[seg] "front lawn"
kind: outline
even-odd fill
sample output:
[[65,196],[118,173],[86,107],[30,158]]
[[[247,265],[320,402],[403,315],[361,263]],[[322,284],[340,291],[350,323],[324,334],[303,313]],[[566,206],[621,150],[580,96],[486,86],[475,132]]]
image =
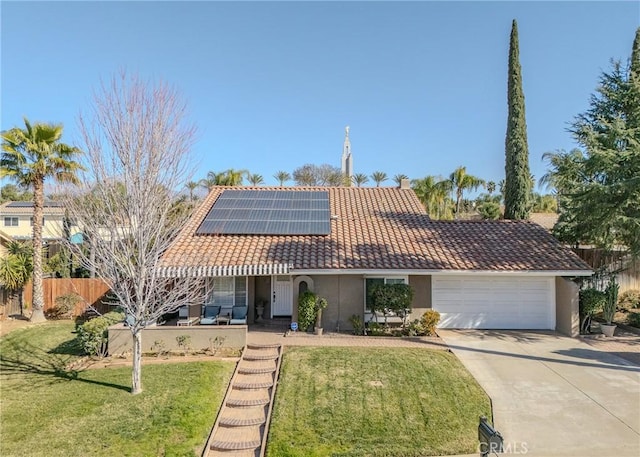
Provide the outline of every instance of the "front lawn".
[[0,437],[0,455],[5,456],[166,456],[190,456],[199,454],[215,418],[234,367],[234,363],[214,361],[143,366],[143,394],[133,396],[129,393],[131,368],[127,367],[70,371],[65,369],[68,363],[78,358],[78,349],[74,344],[73,324],[69,322],[49,322],[42,325],[13,331],[0,340]]
[[284,356],[271,425],[267,451],[268,457],[297,456],[389,456],[400,457],[455,454],[471,454],[477,452],[477,425],[480,414],[491,418],[489,398],[453,354],[443,351],[403,348],[299,348],[287,348]]

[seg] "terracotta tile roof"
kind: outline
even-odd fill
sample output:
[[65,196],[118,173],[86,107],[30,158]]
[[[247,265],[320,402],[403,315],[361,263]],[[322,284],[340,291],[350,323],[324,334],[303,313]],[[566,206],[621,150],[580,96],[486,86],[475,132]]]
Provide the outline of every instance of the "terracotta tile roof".
[[[32,215],[34,211],[33,204],[28,205],[31,202],[13,202],[9,201],[4,203],[0,204],[0,215],[10,214],[11,215]],[[64,215],[65,209],[57,203],[53,203],[45,202],[45,205],[43,209],[43,213],[45,216]],[[18,203],[22,206],[12,206],[11,203]]]
[[564,247],[540,226],[530,222],[500,221],[431,221],[413,190],[384,187],[374,188],[336,187],[330,188],[287,187],[283,188],[259,187],[264,190],[328,190],[332,217],[330,236],[196,235],[195,232],[217,198],[227,188],[219,187],[211,191],[165,255],[165,266],[234,266],[284,263],[292,265],[293,270],[318,270],[331,269],[354,270],[471,270],[494,271],[566,271],[589,270],[589,266],[568,249]]

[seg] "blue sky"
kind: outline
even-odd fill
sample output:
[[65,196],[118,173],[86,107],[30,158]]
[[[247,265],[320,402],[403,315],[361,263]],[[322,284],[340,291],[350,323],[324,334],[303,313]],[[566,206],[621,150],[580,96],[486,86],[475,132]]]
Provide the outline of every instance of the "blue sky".
[[267,184],[277,184],[273,176],[279,170],[291,171],[306,163],[339,165],[345,126],[350,125],[355,172],[369,174],[377,170],[419,178],[430,174],[447,176],[456,166],[465,165],[470,173],[496,182],[504,177],[504,139],[506,128],[506,75],[511,19],[518,20],[531,168],[537,179],[546,171],[541,158],[543,152],[576,147],[566,128],[574,116],[586,109],[601,72],[610,68],[609,59],[628,59],[635,31],[640,24],[640,2],[118,2],[1,2],[1,130],[22,124],[23,115],[34,121],[59,122],[65,124],[64,142],[79,144],[76,117],[89,104],[92,89],[123,67],[146,78],[167,80],[182,92],[199,132],[192,156],[198,168],[195,178],[203,177],[208,170],[245,169],[263,175]]

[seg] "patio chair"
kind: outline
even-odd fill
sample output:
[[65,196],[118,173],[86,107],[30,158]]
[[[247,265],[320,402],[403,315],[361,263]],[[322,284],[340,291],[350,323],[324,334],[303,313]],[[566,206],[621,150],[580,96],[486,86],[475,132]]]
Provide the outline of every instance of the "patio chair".
[[206,305],[203,312],[202,316],[200,320],[200,325],[211,325],[219,323],[218,318],[220,311],[221,307],[217,305]]
[[232,315],[230,321],[229,319],[229,324],[243,325],[247,325],[247,316],[248,306],[234,306],[232,309]]

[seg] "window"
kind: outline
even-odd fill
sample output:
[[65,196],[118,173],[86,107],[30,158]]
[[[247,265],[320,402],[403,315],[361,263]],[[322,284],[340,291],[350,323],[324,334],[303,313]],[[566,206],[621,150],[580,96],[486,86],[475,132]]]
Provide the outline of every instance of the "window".
[[16,227],[19,225],[19,221],[18,217],[4,217],[4,226],[7,227]]
[[365,312],[370,312],[370,305],[371,291],[373,286],[377,284],[404,284],[408,283],[407,278],[405,277],[366,277],[365,280]]
[[212,279],[209,284],[209,291],[207,295],[207,303],[211,304],[214,303],[224,308],[230,308],[234,306],[246,306],[247,302],[247,277],[218,277]]

